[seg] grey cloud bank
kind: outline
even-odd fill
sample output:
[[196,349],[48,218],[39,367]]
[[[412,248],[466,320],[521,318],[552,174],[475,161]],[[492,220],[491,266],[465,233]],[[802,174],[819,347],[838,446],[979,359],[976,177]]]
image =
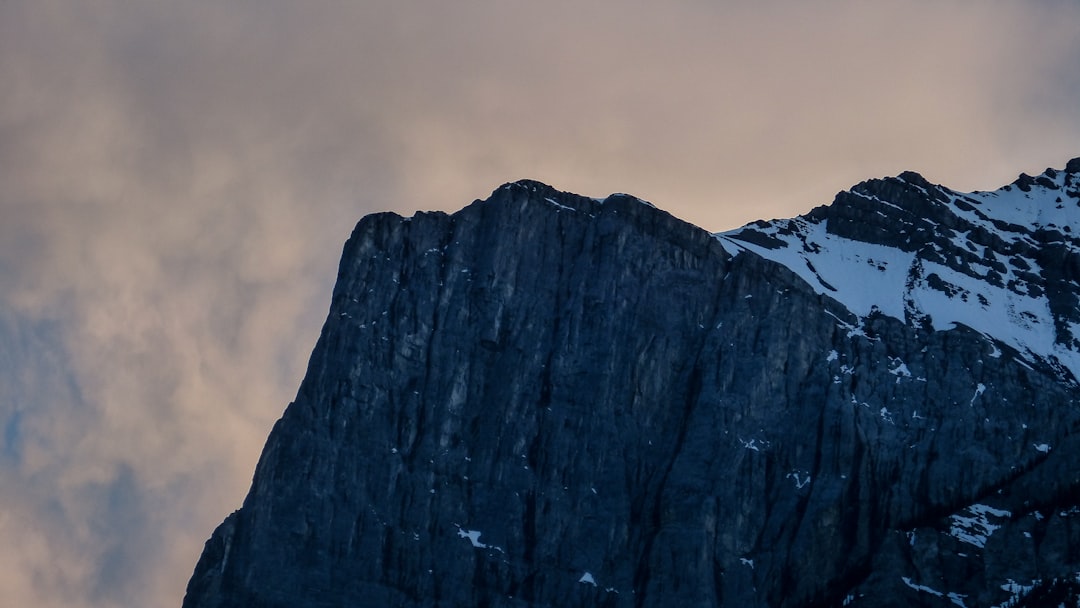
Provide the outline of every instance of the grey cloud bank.
[[860,179],[912,169],[955,188],[990,188],[1077,156],[1080,43],[1071,29],[1080,17],[1075,3],[878,3],[871,7],[787,2],[654,5],[646,3],[394,2],[86,3],[18,0],[0,4],[0,402],[0,594],[13,606],[175,606],[212,526],[240,504],[265,435],[296,389],[325,311],[341,245],[359,216],[383,210],[454,209],[512,179],[531,176],[590,196],[629,191],[713,231],[754,219],[796,215]]

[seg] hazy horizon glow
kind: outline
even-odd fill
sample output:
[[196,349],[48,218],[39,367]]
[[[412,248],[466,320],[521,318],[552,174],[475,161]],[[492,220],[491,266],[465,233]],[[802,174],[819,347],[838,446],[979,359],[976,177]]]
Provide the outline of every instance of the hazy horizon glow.
[[508,181],[529,177],[591,197],[626,191],[714,232],[756,219],[797,216],[863,179],[913,170],[958,190],[991,189],[1080,155],[1079,4],[1065,1],[814,3],[792,2],[487,2],[423,3],[416,0],[215,2],[14,0],[0,4],[0,430],[0,594],[9,604],[50,607],[177,606],[206,537],[244,497],[265,435],[295,393],[327,307],[341,247],[358,218],[375,211],[456,210]]

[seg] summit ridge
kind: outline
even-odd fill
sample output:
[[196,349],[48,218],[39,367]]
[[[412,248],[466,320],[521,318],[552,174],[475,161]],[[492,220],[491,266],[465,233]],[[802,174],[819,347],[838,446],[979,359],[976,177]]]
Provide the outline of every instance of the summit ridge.
[[1080,215],[1080,173],[1050,169],[1035,178],[1023,175],[1015,182],[996,191],[963,193],[930,183],[917,174],[908,172],[893,178],[867,181],[837,195],[833,204],[792,219],[760,222],[716,235],[737,254],[746,250],[785,265],[818,291],[837,300],[860,317],[878,313],[941,331],[963,324],[1018,353],[1023,359],[1057,366],[1073,380],[1080,376],[1080,301],[1076,284],[1080,273]]
[[712,235],[632,196],[582,197],[530,180],[509,183],[455,213],[375,214],[360,219],[344,247],[329,310],[298,393],[268,437],[245,501],[211,535],[189,581],[184,608],[320,608],[338,606],[534,608],[831,607],[992,607],[1077,606],[1080,601],[1080,329],[1077,160],[991,192],[958,193],[912,173],[862,182],[807,214]]

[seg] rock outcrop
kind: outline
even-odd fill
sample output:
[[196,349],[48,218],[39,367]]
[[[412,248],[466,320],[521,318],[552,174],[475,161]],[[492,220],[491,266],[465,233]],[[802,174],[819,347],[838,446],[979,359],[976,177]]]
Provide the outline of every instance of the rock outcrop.
[[911,174],[863,183],[809,214],[714,236],[628,195],[591,200],[529,181],[511,183],[456,213],[380,214],[361,219],[345,247],[330,311],[299,392],[268,439],[246,502],[213,533],[189,583],[184,608],[360,606],[994,606],[1076,596],[1080,559],[1080,429],[1077,295],[1077,170],[1020,180],[999,193],[957,194]]

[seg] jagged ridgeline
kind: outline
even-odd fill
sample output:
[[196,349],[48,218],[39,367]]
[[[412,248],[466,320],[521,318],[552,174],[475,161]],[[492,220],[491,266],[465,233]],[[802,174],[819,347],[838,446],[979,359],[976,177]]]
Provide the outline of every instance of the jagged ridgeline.
[[329,313],[298,394],[270,434],[244,505],[214,530],[188,586],[185,608],[370,606],[407,607],[961,606],[1077,605],[1080,550],[1080,158],[993,192],[958,193],[911,174],[865,182],[806,215],[712,235],[628,195],[586,199],[530,180],[509,184],[456,213],[378,214],[362,218],[346,244]]

